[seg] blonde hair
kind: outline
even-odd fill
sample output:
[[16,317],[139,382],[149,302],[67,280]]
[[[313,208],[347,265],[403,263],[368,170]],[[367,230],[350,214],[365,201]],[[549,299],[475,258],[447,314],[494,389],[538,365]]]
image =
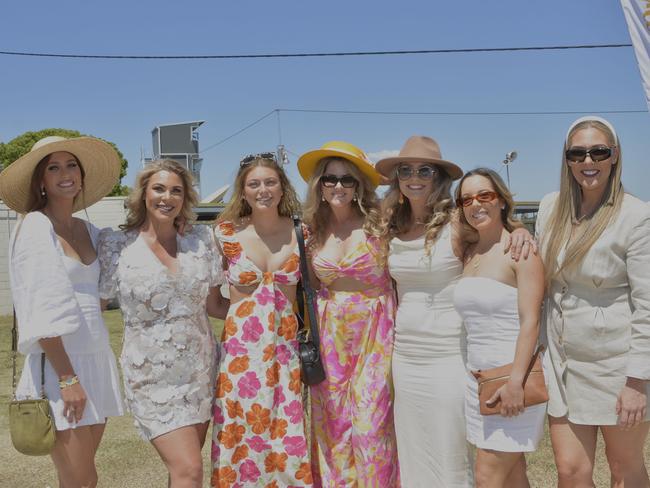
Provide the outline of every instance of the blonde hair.
[[[563,148],[560,189],[558,197],[550,214],[546,228],[542,230],[542,247],[545,266],[545,279],[548,286],[553,278],[565,269],[578,265],[592,246],[619,212],[623,200],[624,192],[621,181],[622,167],[622,153],[616,137],[606,125],[596,120],[586,120],[575,125],[568,134]],[[582,202],[582,194],[580,185],[575,179],[567,162],[565,154],[575,133],[586,128],[595,128],[607,137],[610,146],[616,147],[616,160],[611,163],[613,166],[602,198],[593,214],[584,217],[583,224],[576,227],[573,237],[571,236],[573,224],[580,222],[580,210]],[[561,250],[566,244],[566,249],[562,264],[558,267],[557,260]]]
[[161,171],[167,171],[175,174],[179,176],[183,184],[184,190],[184,198],[179,217],[187,221],[195,220],[195,215],[192,209],[197,205],[198,199],[197,193],[193,186],[193,180],[192,176],[187,169],[177,162],[169,159],[163,159],[161,160],[155,160],[147,164],[145,168],[138,173],[134,187],[127,201],[127,215],[125,224],[119,226],[122,230],[128,231],[140,228],[146,220],[147,212],[145,201],[146,190],[152,176]]
[[356,201],[352,202],[352,207],[358,215],[364,218],[363,231],[370,236],[379,237],[381,233],[381,217],[378,199],[374,191],[374,187],[367,176],[359,170],[355,164],[343,158],[337,157],[326,157],[319,161],[315,170],[309,181],[304,212],[305,223],[310,226],[313,233],[312,244],[317,248],[321,247],[324,243],[327,235],[328,223],[331,219],[331,210],[329,204],[323,200],[320,178],[324,174],[329,163],[336,161],[341,162],[349,173],[357,180]]
[[459,211],[459,218],[464,229],[471,233],[476,233],[476,231],[468,222],[462,209],[460,201],[462,194],[462,186],[464,181],[473,176],[482,176],[489,180],[494,190],[503,202],[504,206],[500,213],[501,220],[504,227],[509,233],[518,228],[524,227],[522,223],[514,219],[513,215],[514,207],[514,200],[512,195],[507,186],[499,174],[489,168],[479,167],[468,172],[463,175],[459,182],[455,192],[455,198]]
[[[426,206],[429,211],[425,228],[425,253],[430,256],[431,248],[435,243],[445,225],[450,222],[454,211],[454,205],[451,194],[452,179],[444,169],[436,167],[437,171],[434,177],[433,190],[427,200]],[[381,235],[383,242],[384,252],[388,253],[388,245],[392,238],[409,230],[412,218],[412,213],[409,200],[402,196],[397,175],[397,171],[393,171],[390,181],[390,187],[383,200],[381,207],[383,217]],[[404,201],[400,203],[400,196]]]
[[285,172],[281,166],[274,160],[257,156],[253,160],[246,164],[240,166],[233,185],[233,194],[227,206],[219,217],[218,221],[236,221],[244,217],[251,215],[252,209],[244,198],[244,189],[246,178],[252,169],[258,167],[266,167],[274,170],[278,176],[283,193],[278,206],[278,215],[285,217],[291,217],[294,215],[299,215],[301,211],[301,206],[298,197]]

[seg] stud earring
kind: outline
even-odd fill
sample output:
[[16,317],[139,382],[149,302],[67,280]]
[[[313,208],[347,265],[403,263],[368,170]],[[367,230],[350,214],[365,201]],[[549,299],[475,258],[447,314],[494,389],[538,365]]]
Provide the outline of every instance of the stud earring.
[[41,196],[45,197],[46,195],[45,189],[43,188],[41,188],[41,193],[40,191]]
[[400,191],[400,195],[398,200],[399,204],[403,204],[404,202],[404,198],[402,193]]
[[326,200],[324,196],[322,196],[322,200],[321,198],[322,202],[326,202]]
[[356,191],[353,196],[353,201],[355,201],[355,203],[358,199]]

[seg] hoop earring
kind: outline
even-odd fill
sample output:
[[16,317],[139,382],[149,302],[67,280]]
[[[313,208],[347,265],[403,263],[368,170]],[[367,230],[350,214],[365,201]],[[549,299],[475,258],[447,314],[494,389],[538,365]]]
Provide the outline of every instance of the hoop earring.
[[400,195],[398,200],[399,204],[403,204],[404,202],[404,198],[402,193],[400,191]]

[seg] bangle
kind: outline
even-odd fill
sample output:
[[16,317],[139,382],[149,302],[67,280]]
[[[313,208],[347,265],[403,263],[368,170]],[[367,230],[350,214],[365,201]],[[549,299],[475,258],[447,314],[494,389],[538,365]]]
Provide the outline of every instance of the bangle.
[[62,389],[79,383],[79,379],[77,375],[75,375],[69,378],[59,380],[59,388]]

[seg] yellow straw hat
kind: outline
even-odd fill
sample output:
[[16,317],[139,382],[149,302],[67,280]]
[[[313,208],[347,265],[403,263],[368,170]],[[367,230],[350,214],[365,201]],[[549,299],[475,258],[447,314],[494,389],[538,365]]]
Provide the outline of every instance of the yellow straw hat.
[[309,181],[316,169],[321,159],[329,157],[335,157],[344,159],[355,165],[367,177],[375,188],[380,183],[380,176],[375,169],[373,164],[362,150],[352,144],[341,141],[331,141],[322,145],[321,148],[307,152],[300,157],[297,163],[300,174],[305,181]]
[[62,151],[73,154],[80,162],[85,174],[81,192],[75,197],[73,212],[81,210],[95,203],[108,194],[118,182],[121,168],[121,161],[115,149],[108,143],[99,139],[91,137],[66,138],[58,136],[49,136],[37,141],[29,152],[14,162],[0,173],[0,197],[7,206],[20,213],[28,213],[31,197],[31,182],[32,176],[39,162],[49,154]]

